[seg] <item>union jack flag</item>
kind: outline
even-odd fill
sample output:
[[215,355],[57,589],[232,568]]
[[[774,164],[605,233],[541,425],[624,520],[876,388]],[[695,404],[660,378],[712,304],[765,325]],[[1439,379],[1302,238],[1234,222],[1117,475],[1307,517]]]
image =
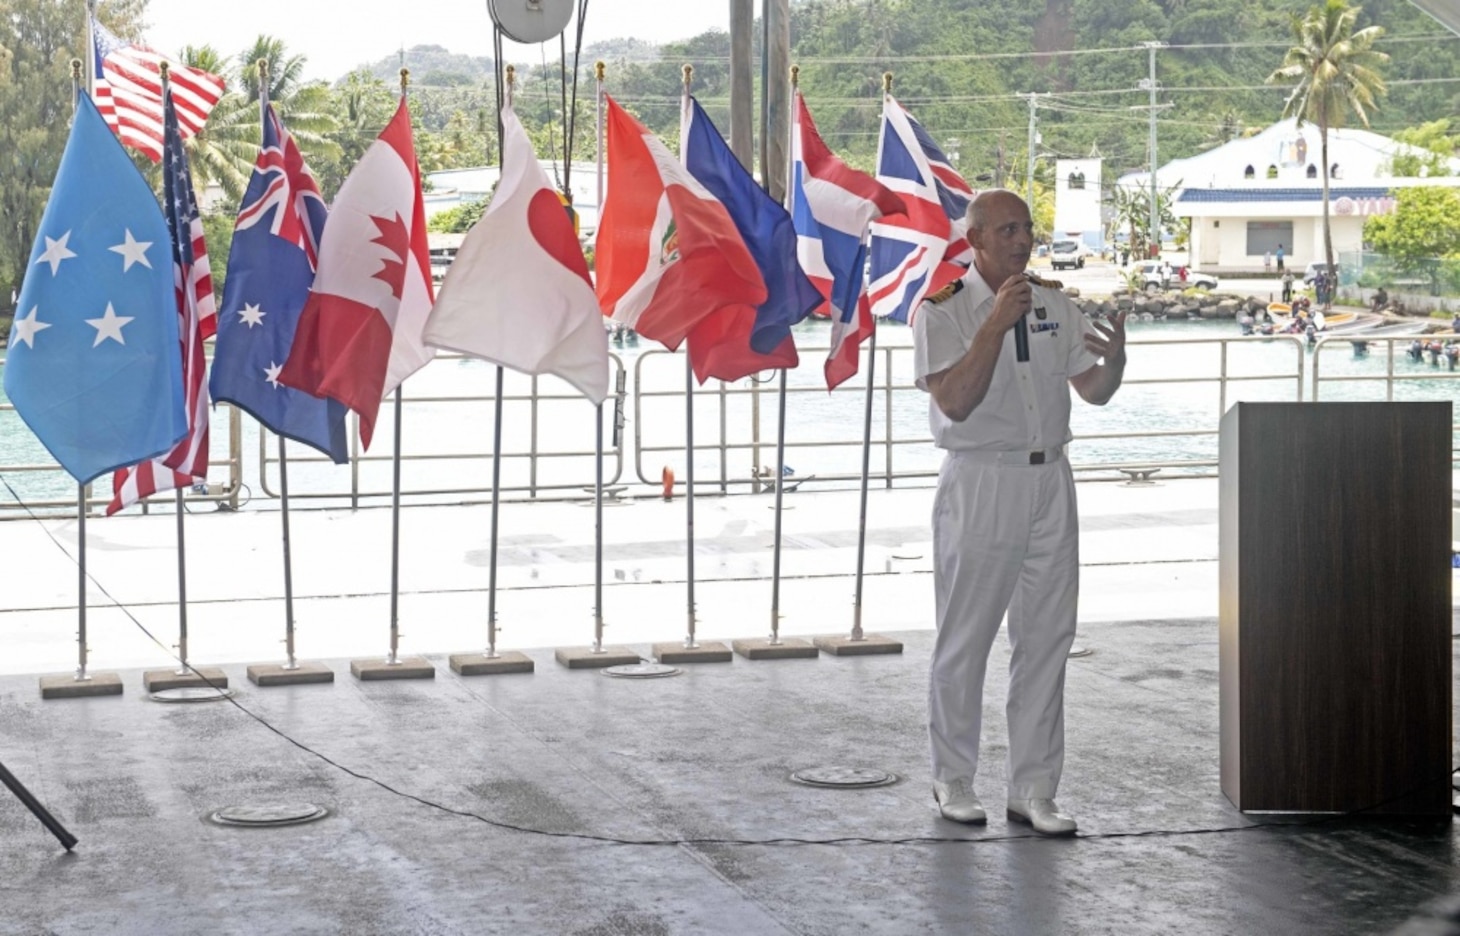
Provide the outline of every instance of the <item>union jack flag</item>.
[[201,129],[225,89],[223,79],[206,71],[181,64],[143,45],[126,43],[93,19],[95,78],[92,97],[103,119],[123,143],[141,151],[154,162],[162,161],[164,145],[164,127],[161,64],[167,64],[182,139],[187,140]]
[[189,432],[167,455],[113,473],[114,496],[105,511],[108,516],[157,492],[205,482],[209,456],[207,397],[203,390],[205,359],[203,345],[216,323],[212,284],[203,231],[170,90],[164,97],[164,211],[172,244],[175,295],[182,355],[184,393]]
[[874,315],[907,322],[924,297],[960,277],[972,260],[971,246],[966,242],[965,212],[974,192],[952,167],[929,133],[889,95],[885,100],[878,158],[877,180],[902,197],[908,212],[872,224],[869,297]]
[[[314,226],[304,223],[304,219],[324,218],[327,209],[317,184],[292,136],[285,132],[271,105],[266,112],[265,142],[256,161],[255,174],[263,178],[264,190],[256,199],[245,198],[235,223],[235,235],[266,220],[269,232],[304,251],[312,268],[317,266],[318,244]],[[255,183],[250,183],[250,194]]]

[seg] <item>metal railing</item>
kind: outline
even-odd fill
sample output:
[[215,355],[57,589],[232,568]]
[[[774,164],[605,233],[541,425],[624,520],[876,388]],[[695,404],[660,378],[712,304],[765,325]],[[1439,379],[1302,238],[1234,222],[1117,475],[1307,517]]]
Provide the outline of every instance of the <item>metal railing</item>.
[[[1071,449],[1071,465],[1082,480],[1121,480],[1121,473],[1157,470],[1211,476],[1216,458],[1189,454],[1194,442],[1212,449],[1221,415],[1254,384],[1264,384],[1268,400],[1300,402],[1339,382],[1383,382],[1386,400],[1409,381],[1435,378],[1440,369],[1405,374],[1394,367],[1395,343],[1411,338],[1370,339],[1389,361],[1382,373],[1342,374],[1319,371],[1325,350],[1354,339],[1340,335],[1321,338],[1312,354],[1311,376],[1303,341],[1297,336],[1131,339],[1131,359],[1148,365],[1128,370],[1122,397],[1150,395],[1152,409],[1192,388],[1209,388],[1186,423],[1139,428],[1078,428]],[[444,354],[422,374],[447,374],[448,381],[412,378],[419,392],[403,395],[405,448],[402,461],[412,469],[401,494],[420,503],[490,498],[490,471],[472,467],[491,463],[491,418],[478,413],[496,405],[492,366]],[[596,451],[577,440],[592,439],[591,423],[576,425],[586,406],[580,395],[556,381],[513,375],[513,387],[503,391],[504,470],[500,496],[520,499],[581,498],[592,490]],[[710,492],[757,491],[770,486],[763,463],[774,458],[778,388],[767,380],[749,379],[732,385],[717,381],[696,390],[695,489]],[[819,380],[825,348],[806,348],[788,395],[787,460],[811,459],[817,484],[848,485],[859,479],[867,380],[854,378],[829,394]],[[655,348],[638,353],[623,404],[634,420],[632,456],[621,439],[606,449],[605,483],[622,488],[626,458],[632,457],[634,481],[658,488],[661,481],[655,462],[684,457],[684,356]],[[886,487],[935,478],[938,459],[926,428],[927,397],[913,385],[910,346],[878,346],[874,374],[873,483]],[[389,498],[389,452],[362,453],[354,442],[348,467],[337,467],[304,446],[290,447],[290,497],[354,505]],[[277,448],[273,434],[251,424],[245,430],[236,410],[230,415],[227,454],[212,464],[228,468],[229,484],[209,498],[238,508],[250,494],[244,454],[247,432],[256,434],[257,491],[276,497]],[[74,514],[76,496],[51,483],[51,496],[26,499],[29,508]],[[1292,365],[1285,363],[1252,367],[1248,349],[1275,344],[1292,350]],[[5,476],[58,472],[60,467],[28,459],[26,464],[0,464]],[[1166,374],[1149,365],[1170,359],[1207,358],[1214,352],[1214,365],[1186,366]],[[0,518],[25,515],[19,504],[0,498]],[[612,435],[614,398],[598,414]],[[394,415],[382,406],[379,437],[390,438],[385,426]],[[1124,457],[1120,448],[1142,442],[1146,451]],[[623,357],[613,354],[614,370],[625,369]],[[479,436],[486,445],[459,444]],[[24,431],[13,415],[5,421]]]

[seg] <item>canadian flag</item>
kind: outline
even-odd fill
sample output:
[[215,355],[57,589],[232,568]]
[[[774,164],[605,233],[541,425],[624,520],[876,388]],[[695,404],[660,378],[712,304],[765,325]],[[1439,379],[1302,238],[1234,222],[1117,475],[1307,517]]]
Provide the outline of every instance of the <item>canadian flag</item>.
[[359,414],[361,440],[368,449],[381,400],[434,356],[434,350],[425,344],[422,332],[433,302],[425,215],[407,105],[402,98],[395,115],[348,176],[334,200],[321,242],[317,272],[287,361],[278,376],[279,382],[317,396],[334,398]]
[[531,375],[553,374],[567,381],[597,405],[608,396],[609,366],[607,335],[581,247],[560,199],[537,160],[531,142],[509,105],[502,110],[503,142],[503,174],[489,207],[465,238],[452,263],[426,327],[425,340],[435,347],[466,353]]

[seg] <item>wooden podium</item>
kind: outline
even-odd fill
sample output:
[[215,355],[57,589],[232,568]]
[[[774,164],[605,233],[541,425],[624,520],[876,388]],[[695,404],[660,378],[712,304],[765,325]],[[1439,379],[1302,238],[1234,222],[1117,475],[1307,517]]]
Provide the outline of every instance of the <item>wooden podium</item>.
[[1220,727],[1222,791],[1242,811],[1343,812],[1370,807],[1373,814],[1451,815],[1452,672],[1451,659],[1451,403],[1359,403],[1238,403],[1225,414],[1220,425]]

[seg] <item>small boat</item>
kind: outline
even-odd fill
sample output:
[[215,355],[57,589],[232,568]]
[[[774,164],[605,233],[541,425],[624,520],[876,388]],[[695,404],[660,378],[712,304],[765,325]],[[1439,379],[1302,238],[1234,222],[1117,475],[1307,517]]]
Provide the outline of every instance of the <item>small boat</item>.
[[1290,304],[1281,302],[1270,302],[1267,306],[1267,310],[1269,314],[1286,316],[1291,314],[1292,309]]
[[[1380,340],[1398,337],[1415,336],[1422,334],[1431,327],[1431,323],[1424,321],[1400,321],[1364,330],[1361,337],[1351,340],[1355,357],[1368,354],[1370,340]],[[1411,348],[1410,357],[1417,357]],[[1417,340],[1414,344],[1420,344]]]

